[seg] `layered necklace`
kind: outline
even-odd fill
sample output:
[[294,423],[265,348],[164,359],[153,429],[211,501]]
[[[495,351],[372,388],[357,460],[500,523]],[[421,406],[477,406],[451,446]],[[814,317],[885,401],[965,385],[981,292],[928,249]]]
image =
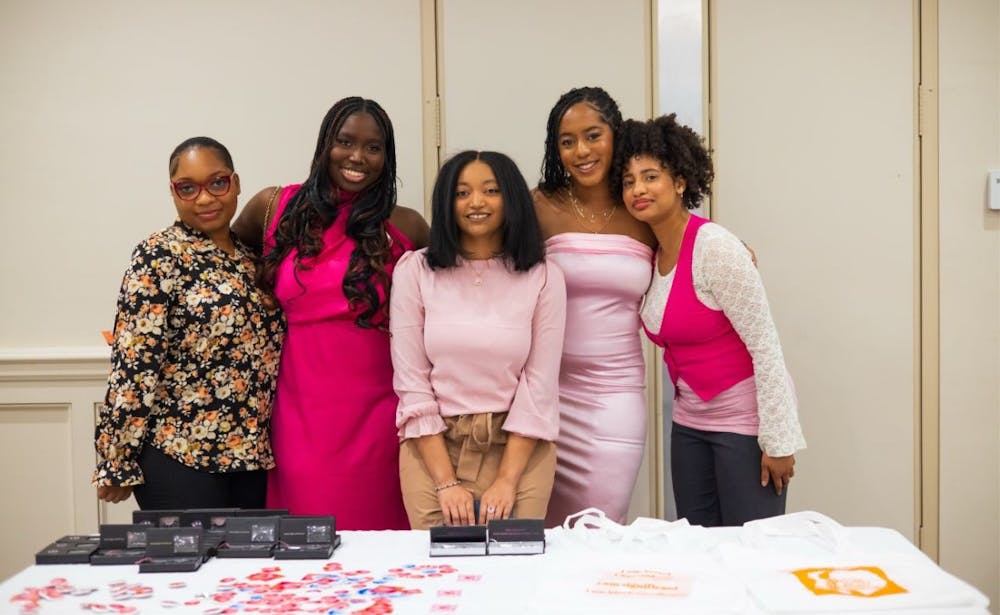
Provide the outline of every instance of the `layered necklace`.
[[569,201],[571,208],[582,227],[589,232],[596,234],[601,232],[607,227],[614,215],[618,207],[613,204],[602,211],[598,212],[592,212],[584,208],[574,194],[571,185],[568,188]]

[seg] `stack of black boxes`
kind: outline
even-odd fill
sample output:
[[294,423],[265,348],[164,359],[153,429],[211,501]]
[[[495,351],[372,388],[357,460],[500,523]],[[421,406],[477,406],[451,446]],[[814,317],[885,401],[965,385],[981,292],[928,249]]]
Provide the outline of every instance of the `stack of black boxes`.
[[287,509],[242,510],[238,509],[198,509],[185,510],[133,511],[133,524],[103,524],[99,536],[79,535],[66,536],[50,544],[36,554],[35,564],[139,565],[139,572],[192,572],[211,557],[229,558],[242,557],[289,559],[329,559],[340,543],[333,516],[292,516]]

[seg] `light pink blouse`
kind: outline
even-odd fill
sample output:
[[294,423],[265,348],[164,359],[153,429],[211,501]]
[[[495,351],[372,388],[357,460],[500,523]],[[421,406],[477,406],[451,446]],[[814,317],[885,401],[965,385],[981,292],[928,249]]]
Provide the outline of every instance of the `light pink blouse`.
[[503,430],[525,436],[550,441],[556,439],[559,424],[558,381],[565,325],[566,290],[562,272],[551,262],[541,263],[525,273],[509,271],[501,259],[469,261],[460,258],[455,268],[433,270],[426,264],[425,249],[403,255],[394,270],[390,307],[391,352],[394,371],[394,387],[400,399],[395,420],[402,439],[436,434],[446,430],[443,418],[467,414],[509,412]]

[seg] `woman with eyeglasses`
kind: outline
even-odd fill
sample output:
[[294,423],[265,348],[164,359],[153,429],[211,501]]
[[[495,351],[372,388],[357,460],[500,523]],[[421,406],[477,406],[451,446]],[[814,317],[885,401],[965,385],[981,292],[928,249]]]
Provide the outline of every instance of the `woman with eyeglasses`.
[[193,137],[179,144],[169,157],[170,188],[178,218],[172,226],[154,233],[136,247],[122,284],[113,335],[112,365],[106,399],[101,409],[96,430],[97,467],[93,479],[100,500],[115,503],[126,499],[133,493],[142,509],[212,508],[227,507],[263,508],[267,472],[274,464],[269,435],[273,392],[285,326],[279,311],[266,307],[256,286],[253,252],[231,234],[229,226],[236,210],[240,184],[229,152],[219,141],[206,137]]
[[393,126],[382,106],[372,100],[350,96],[335,103],[322,121],[309,174],[303,183],[261,190],[248,204],[234,226],[234,233],[264,248],[260,274],[261,288],[273,295],[286,313],[288,332],[279,370],[272,437],[277,464],[269,477],[267,505],[290,509],[293,514],[335,514],[339,530],[407,529],[408,525],[398,481],[398,444],[394,427],[397,399],[393,390],[388,328],[388,300],[395,263],[405,251],[425,245],[428,227],[419,213],[396,204],[396,163]]

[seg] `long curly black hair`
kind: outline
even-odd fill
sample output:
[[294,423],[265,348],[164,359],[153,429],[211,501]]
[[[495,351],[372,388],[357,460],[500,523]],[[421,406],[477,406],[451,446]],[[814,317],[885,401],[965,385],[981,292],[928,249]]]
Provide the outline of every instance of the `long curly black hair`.
[[609,126],[616,137],[623,120],[618,104],[603,88],[590,86],[575,88],[563,94],[551,110],[547,122],[546,131],[545,150],[541,168],[541,179],[537,187],[544,195],[551,196],[560,190],[568,187],[570,180],[559,154],[558,140],[560,123],[567,110],[574,105],[582,102],[587,104],[597,111],[603,121]]
[[699,207],[705,197],[711,195],[711,186],[714,179],[714,170],[710,152],[705,146],[701,137],[691,128],[678,122],[674,113],[646,121],[628,120],[624,122],[616,140],[614,160],[611,171],[611,188],[619,199],[622,194],[623,174],[629,160],[637,156],[649,156],[655,158],[670,172],[674,179],[682,179],[686,183],[682,201],[689,210]]
[[384,109],[376,101],[359,97],[348,97],[338,101],[331,107],[322,121],[309,175],[283,212],[274,234],[274,247],[261,261],[260,285],[264,291],[273,294],[277,268],[293,248],[297,248],[296,269],[305,268],[304,259],[318,255],[323,248],[322,234],[342,212],[342,202],[329,175],[329,158],[336,138],[347,118],[356,113],[367,113],[375,120],[384,138],[384,167],[378,179],[358,195],[348,214],[345,234],[356,242],[342,284],[343,292],[358,315],[355,322],[358,327],[387,330],[389,276],[386,271],[390,248],[386,232],[386,224],[396,203],[396,158],[393,126]]

